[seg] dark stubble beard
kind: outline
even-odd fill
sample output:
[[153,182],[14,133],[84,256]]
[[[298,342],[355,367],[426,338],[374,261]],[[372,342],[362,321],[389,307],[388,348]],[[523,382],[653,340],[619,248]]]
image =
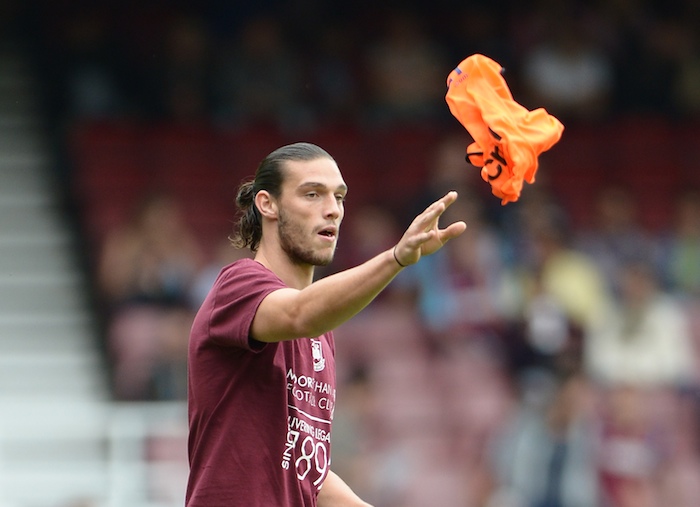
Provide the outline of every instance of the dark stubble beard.
[[288,256],[293,263],[299,265],[303,264],[317,266],[326,266],[332,262],[334,255],[334,251],[329,255],[324,257],[309,248],[305,249],[301,245],[304,234],[302,227],[298,224],[288,220],[284,213],[280,210],[278,216],[278,235],[281,248]]

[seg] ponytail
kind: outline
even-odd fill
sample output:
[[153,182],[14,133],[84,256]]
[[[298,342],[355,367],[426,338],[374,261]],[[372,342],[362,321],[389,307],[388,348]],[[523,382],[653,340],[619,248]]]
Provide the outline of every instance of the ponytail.
[[254,252],[256,251],[260,241],[262,232],[261,219],[259,211],[255,205],[254,201],[256,193],[254,186],[255,181],[248,181],[241,184],[238,191],[236,199],[236,203],[240,211],[240,215],[238,221],[238,230],[230,239],[234,247],[239,248],[244,248],[249,247]]

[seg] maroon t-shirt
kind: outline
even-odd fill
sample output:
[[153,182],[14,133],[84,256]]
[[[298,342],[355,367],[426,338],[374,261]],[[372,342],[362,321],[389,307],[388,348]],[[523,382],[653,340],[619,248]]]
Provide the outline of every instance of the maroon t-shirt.
[[329,332],[315,339],[304,338],[277,343],[265,344],[251,340],[249,334],[252,321],[259,305],[266,296],[286,286],[276,275],[256,261],[244,259],[227,266],[222,270],[194,320],[189,343],[189,449],[190,471],[186,503],[187,507],[308,507],[316,506],[316,496],[330,468],[330,435],[335,399],[335,367],[333,334]]

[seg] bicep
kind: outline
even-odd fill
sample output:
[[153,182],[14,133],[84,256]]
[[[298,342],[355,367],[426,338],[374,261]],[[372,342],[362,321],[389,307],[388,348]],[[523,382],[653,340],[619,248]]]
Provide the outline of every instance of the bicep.
[[297,302],[299,291],[291,288],[282,288],[272,292],[265,297],[258,307],[252,322],[250,332],[251,337],[258,341],[267,343],[278,342],[303,337],[300,330]]

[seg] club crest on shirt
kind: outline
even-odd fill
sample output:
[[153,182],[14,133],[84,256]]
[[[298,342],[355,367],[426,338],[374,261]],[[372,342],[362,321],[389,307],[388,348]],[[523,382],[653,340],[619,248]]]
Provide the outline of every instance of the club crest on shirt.
[[312,351],[314,371],[318,372],[322,371],[325,367],[325,359],[323,356],[322,342],[319,340],[311,339]]

